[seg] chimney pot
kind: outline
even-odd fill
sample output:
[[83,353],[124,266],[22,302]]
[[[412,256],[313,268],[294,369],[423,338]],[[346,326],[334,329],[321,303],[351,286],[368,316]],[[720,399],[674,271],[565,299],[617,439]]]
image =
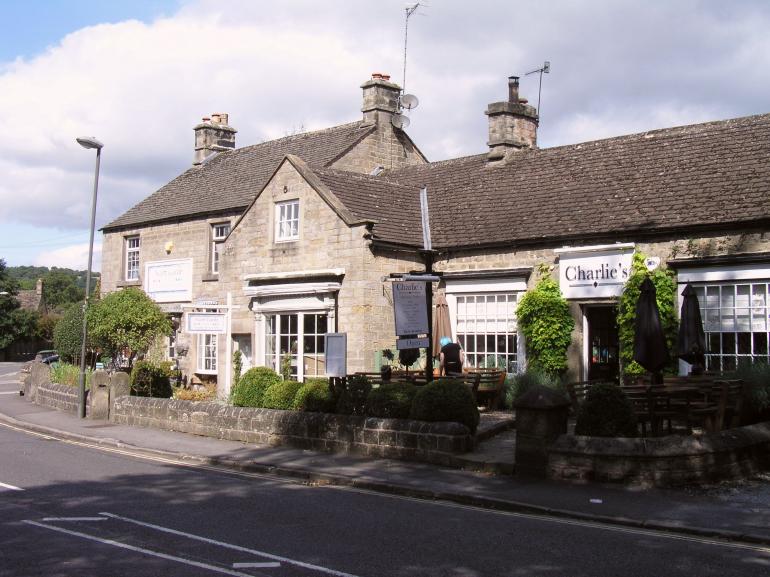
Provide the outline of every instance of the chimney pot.
[[237,131],[228,125],[228,114],[224,113],[215,113],[210,116],[203,117],[202,123],[194,127],[195,137],[194,157],[193,165],[200,165],[202,161],[214,153],[235,149],[235,135]]
[[509,92],[509,102],[518,103],[519,101],[519,77],[515,76],[511,76],[508,80]]

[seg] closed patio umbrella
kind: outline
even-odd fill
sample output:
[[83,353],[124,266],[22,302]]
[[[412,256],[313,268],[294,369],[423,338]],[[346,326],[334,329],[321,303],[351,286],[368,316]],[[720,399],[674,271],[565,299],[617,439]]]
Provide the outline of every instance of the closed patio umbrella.
[[692,286],[688,283],[681,294],[684,296],[680,314],[680,321],[676,352],[678,357],[693,365],[693,373],[698,374],[702,372],[705,362],[706,342],[698,298],[696,293]]
[[438,356],[441,350],[440,341],[442,337],[452,337],[448,305],[443,292],[438,292],[435,301],[435,308],[433,316],[432,339],[432,349],[434,356]]
[[654,285],[648,277],[642,283],[640,296],[637,302],[634,339],[633,359],[655,376],[655,380],[660,381],[660,372],[670,360],[656,300],[656,290]]

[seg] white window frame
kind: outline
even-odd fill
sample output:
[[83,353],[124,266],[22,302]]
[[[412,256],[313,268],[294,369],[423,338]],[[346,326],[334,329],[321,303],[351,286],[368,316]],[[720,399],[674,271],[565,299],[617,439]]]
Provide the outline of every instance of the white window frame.
[[[677,273],[679,306],[680,310],[683,301],[682,290],[688,281],[697,290],[707,345],[706,366],[707,370],[724,370],[725,363],[731,371],[734,359],[735,366],[743,360],[762,358],[770,361],[770,342],[767,346],[769,350],[761,354],[755,353],[754,333],[765,333],[770,341],[770,267],[765,263],[704,266],[680,269]],[[740,352],[740,334],[750,334],[749,341],[749,353]],[[764,305],[759,306],[754,297],[755,287],[760,287],[764,295]],[[713,296],[718,288],[718,306],[714,306],[714,301],[703,297],[710,287]],[[738,287],[748,287],[747,301],[743,301],[739,298]],[[733,352],[725,351],[725,335],[731,335]],[[690,365],[680,359],[680,374],[687,374]],[[719,352],[711,350],[718,336],[720,348]],[[726,363],[725,358],[734,357]],[[717,357],[719,362],[714,363]]]
[[211,236],[212,240],[211,251],[211,258],[210,269],[213,274],[219,274],[220,249],[223,245],[224,241],[230,233],[231,226],[229,222],[223,222],[219,223],[213,223],[211,226]]
[[124,241],[125,249],[125,264],[124,277],[126,281],[136,281],[140,280],[139,275],[140,254],[141,244],[139,235],[126,236]]
[[275,203],[275,242],[289,242],[298,240],[300,236],[299,231],[300,224],[299,199],[292,200]]
[[[326,333],[306,333],[304,329],[305,317],[309,315],[322,315],[326,317],[327,332],[332,332],[329,327],[333,319],[329,312],[324,310],[302,311],[290,311],[265,313],[265,331],[262,337],[264,341],[265,353],[262,362],[280,374],[282,357],[280,342],[282,336],[295,337],[297,344],[297,351],[290,352],[292,359],[292,378],[302,381],[307,377],[323,377],[325,373],[321,373],[305,375],[305,356],[314,357],[317,363],[324,358],[324,352],[318,350],[318,342],[323,347],[323,337]],[[295,314],[297,318],[297,328],[296,333],[284,333],[280,332],[281,317],[287,317]],[[314,351],[305,353],[305,340],[306,336],[316,340]],[[274,332],[269,331],[271,317],[275,319],[274,324]]]
[[[471,296],[475,297],[502,296],[512,296],[516,308],[527,289],[526,281],[522,278],[513,277],[490,280],[478,279],[446,280],[446,297],[450,313],[450,322],[453,334],[456,339],[459,333],[458,326],[458,297],[462,297],[461,302]],[[515,354],[517,372],[523,372],[526,367],[525,349],[523,336],[518,329],[518,323],[514,312],[514,316],[504,320],[515,323],[515,331],[508,331],[504,334],[515,333],[516,350],[507,354]],[[470,360],[479,354],[475,351],[471,353],[465,351],[466,365],[471,366]],[[498,332],[490,332],[485,329],[484,333],[485,337],[491,334],[498,336]]]
[[197,355],[197,368],[196,373],[203,374],[211,374],[216,375],[218,371],[218,334],[199,334],[197,337],[198,344]]

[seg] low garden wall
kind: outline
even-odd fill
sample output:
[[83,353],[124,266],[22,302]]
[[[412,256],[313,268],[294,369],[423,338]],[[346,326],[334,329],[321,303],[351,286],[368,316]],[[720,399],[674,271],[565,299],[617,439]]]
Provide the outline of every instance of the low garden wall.
[[368,456],[421,461],[444,465],[450,464],[454,455],[472,450],[475,441],[467,427],[458,423],[441,422],[437,423],[395,419],[383,419],[332,414],[228,406],[216,403],[127,396],[114,399],[109,418],[116,423],[164,429],[229,440],[332,452],[349,452]]
[[[34,402],[39,405],[74,414],[78,413],[78,390],[72,386],[49,382],[37,385],[35,395]],[[86,409],[88,412],[88,404],[86,404]]]
[[568,435],[561,435],[549,449],[548,474],[549,478],[578,481],[601,481],[620,482],[650,486],[671,486],[745,478],[770,468],[770,421],[699,436],[669,436],[653,438],[608,438]]

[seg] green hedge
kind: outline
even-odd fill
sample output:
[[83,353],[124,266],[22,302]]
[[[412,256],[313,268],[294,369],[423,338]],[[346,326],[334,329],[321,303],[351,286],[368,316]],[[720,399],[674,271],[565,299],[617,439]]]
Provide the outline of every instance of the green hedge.
[[294,399],[293,409],[309,412],[333,412],[335,407],[335,400],[326,379],[308,379],[298,391]]
[[169,378],[163,368],[147,361],[137,361],[133,367],[130,377],[131,394],[137,396],[144,397],[171,398],[173,393]]
[[367,398],[365,411],[368,416],[383,418],[405,419],[409,418],[413,401],[418,388],[410,384],[400,383],[389,383],[381,385],[380,388],[372,389]]
[[366,400],[372,389],[372,385],[368,379],[362,375],[355,375],[346,378],[344,387],[340,393],[336,406],[337,413],[351,415],[365,415]]
[[578,413],[575,430],[575,434],[602,437],[638,437],[637,423],[632,404],[620,387],[613,383],[596,383],[589,389]]
[[446,421],[458,422],[468,427],[471,433],[475,433],[480,418],[473,393],[461,380],[443,380],[428,384],[420,388],[413,401],[410,418],[429,422]]
[[254,367],[242,375],[237,383],[234,387],[231,394],[231,401],[233,405],[247,407],[261,407],[264,393],[269,386],[281,381],[281,377],[274,371],[266,367]]
[[261,406],[270,409],[276,409],[289,410],[294,407],[295,398],[302,384],[296,381],[285,380],[271,384],[263,393]]

